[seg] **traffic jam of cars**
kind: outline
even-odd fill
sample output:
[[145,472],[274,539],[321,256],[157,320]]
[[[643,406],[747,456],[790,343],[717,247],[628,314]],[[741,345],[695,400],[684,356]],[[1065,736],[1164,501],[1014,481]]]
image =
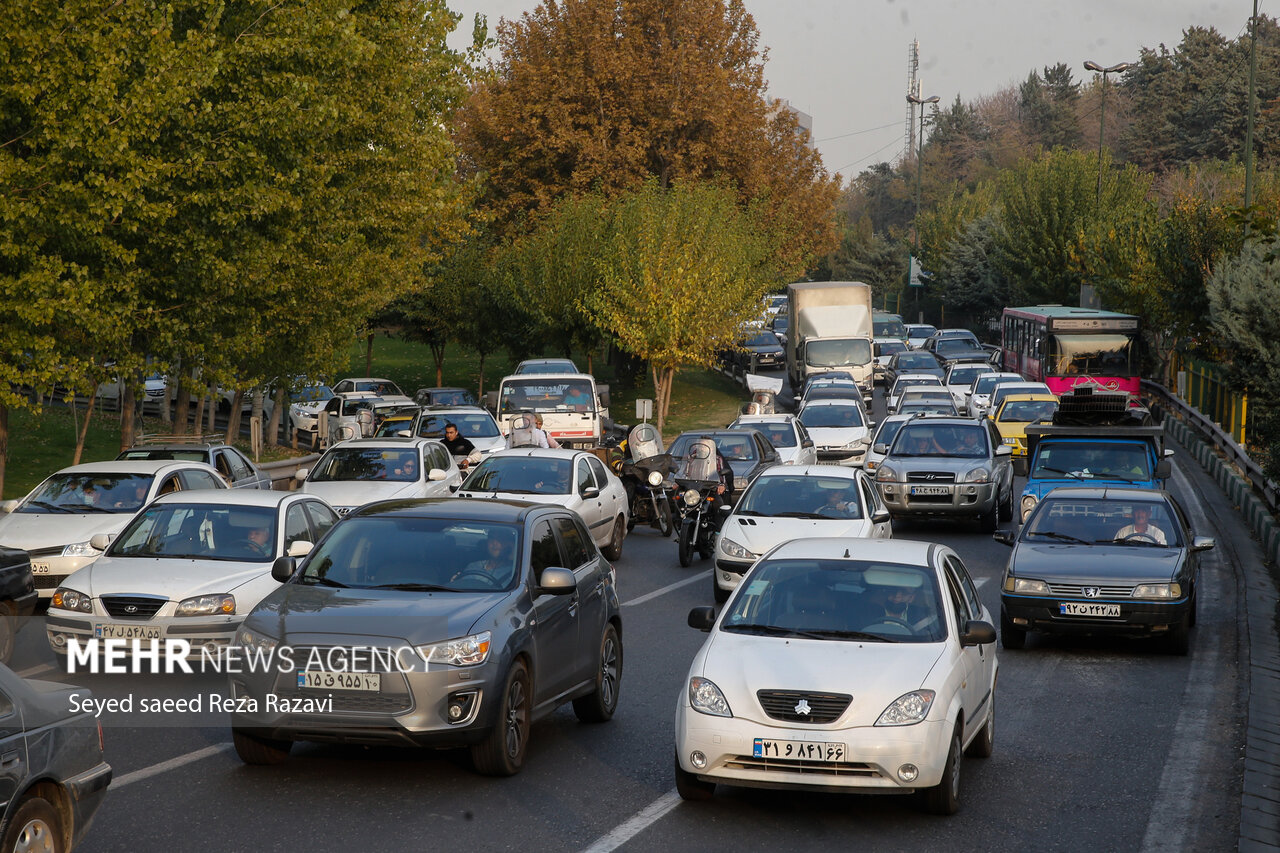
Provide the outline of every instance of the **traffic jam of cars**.
[[[963,759],[993,754],[999,646],[1020,651],[1040,633],[1141,639],[1178,656],[1193,649],[1201,554],[1215,547],[1165,486],[1171,452],[1140,401],[1124,393],[1056,389],[1011,367],[1010,352],[985,350],[967,330],[911,326],[872,310],[866,284],[793,284],[725,359],[724,372],[746,380],[751,396],[728,426],[685,431],[666,443],[653,423],[620,426],[609,417],[609,388],[562,358],[524,362],[482,401],[460,388],[421,389],[411,398],[386,378],[352,378],[312,387],[289,406],[291,428],[321,434],[321,452],[276,485],[239,449],[219,443],[144,443],[109,461],[57,470],[0,516],[0,555],[8,615],[0,624],[0,661],[11,660],[18,632],[44,603],[43,633],[60,668],[93,673],[100,659],[171,658],[226,668],[229,738],[245,765],[284,763],[297,742],[465,749],[479,774],[509,777],[524,768],[538,720],[567,705],[583,723],[608,723],[622,700],[623,646],[648,640],[625,631],[617,563],[637,525],[674,542],[671,561],[710,569],[710,596],[686,620],[707,637],[693,659],[669,662],[687,675],[676,701],[672,774],[681,799],[706,800],[721,786],[915,795],[927,812],[952,815],[961,805]],[[63,739],[37,795],[21,796],[37,769],[18,782],[3,818],[79,839],[108,787],[100,722],[0,667],[0,697],[23,709],[23,724],[97,731]],[[937,521],[991,536],[1011,549],[993,614],[957,549],[928,539]],[[55,787],[76,807],[46,808]]]

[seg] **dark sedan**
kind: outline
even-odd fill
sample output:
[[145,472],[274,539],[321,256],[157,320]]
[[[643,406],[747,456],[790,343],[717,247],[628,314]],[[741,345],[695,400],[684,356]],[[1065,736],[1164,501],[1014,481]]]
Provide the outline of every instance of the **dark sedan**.
[[568,701],[583,722],[607,722],[616,710],[622,667],[621,619],[613,569],[600,554],[579,515],[559,506],[493,499],[451,498],[389,501],[367,505],[342,519],[298,566],[292,557],[277,558],[272,575],[284,584],[251,611],[237,635],[237,647],[276,663],[231,676],[232,693],[246,701],[232,720],[233,745],[246,764],[271,764],[286,760],[293,741],[469,747],[476,770],[489,775],[513,775],[524,765],[531,723]]
[[785,354],[777,335],[766,329],[757,329],[746,335],[737,348],[729,350],[722,354],[722,360],[726,368],[736,375],[755,373],[761,370],[782,370],[785,366]]
[[1003,530],[994,538],[1013,547],[1001,589],[1001,638],[1004,648],[1021,649],[1030,631],[1164,638],[1173,654],[1188,654],[1190,629],[1195,623],[1199,553],[1214,547],[1214,539],[1192,536],[1184,510],[1168,492],[1152,490],[1064,487],[1053,490],[1041,501],[1018,534]]
[[682,460],[691,442],[698,438],[711,438],[733,472],[735,493],[741,493],[758,474],[769,466],[782,463],[780,455],[764,435],[753,429],[697,431],[683,433],[674,440],[668,450],[674,460]]
[[940,380],[944,378],[945,372],[938,360],[932,353],[918,350],[912,350],[891,355],[884,372],[885,382],[888,387],[892,387],[899,375],[906,374],[929,374],[936,375]]

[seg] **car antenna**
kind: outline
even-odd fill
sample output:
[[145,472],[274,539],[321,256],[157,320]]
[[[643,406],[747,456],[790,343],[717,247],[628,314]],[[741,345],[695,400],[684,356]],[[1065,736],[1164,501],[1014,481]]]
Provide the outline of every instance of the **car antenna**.
[[843,556],[846,558],[850,557],[850,553],[847,547]]

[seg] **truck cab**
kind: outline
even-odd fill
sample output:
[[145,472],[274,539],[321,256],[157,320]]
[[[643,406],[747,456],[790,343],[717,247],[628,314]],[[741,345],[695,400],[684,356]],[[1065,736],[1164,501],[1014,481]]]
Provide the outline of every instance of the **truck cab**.
[[501,382],[498,391],[486,395],[486,405],[493,413],[504,436],[510,433],[513,421],[521,414],[530,413],[542,416],[544,430],[559,442],[562,447],[590,448],[599,446],[603,432],[603,423],[609,416],[609,386],[598,386],[591,374],[523,374],[507,376]]

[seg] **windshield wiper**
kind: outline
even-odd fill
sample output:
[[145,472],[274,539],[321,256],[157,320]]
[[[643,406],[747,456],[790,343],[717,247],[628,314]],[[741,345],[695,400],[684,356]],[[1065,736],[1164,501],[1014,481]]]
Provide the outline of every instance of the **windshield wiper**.
[[772,517],[789,518],[814,519],[824,519],[829,517],[810,512],[789,511],[787,512],[775,513]]
[[1027,537],[1034,536],[1041,536],[1062,541],[1068,541],[1080,544],[1096,544],[1087,540],[1068,534],[1056,532],[1037,531],[1027,532]]
[[321,576],[304,576],[301,582],[311,585],[319,585],[338,588],[350,588],[349,585]]
[[72,509],[62,506],[43,501],[33,500],[27,503],[30,506],[36,506],[47,510],[53,512],[65,513],[72,512]]
[[764,514],[754,509],[736,509],[734,514],[741,516],[745,516],[764,517]]
[[816,629],[810,633],[821,635],[825,637],[836,637],[867,640],[877,642],[889,642],[893,643],[900,642],[898,639],[861,631],[854,630],[832,629]]
[[724,630],[747,632],[758,632],[771,635],[782,636],[794,636],[815,639],[827,639],[819,633],[781,626],[764,624],[735,624],[722,626]]
[[392,583],[388,584],[379,584],[373,585],[367,588],[374,589],[389,589],[411,591],[432,591],[451,592],[458,591],[453,588],[423,583]]
[[1139,538],[1141,534],[1128,538],[1120,538],[1097,540],[1099,544],[1108,544],[1128,546],[1161,547],[1169,547],[1156,541],[1143,538]]
[[1039,466],[1033,473],[1033,478],[1041,472],[1047,472],[1059,474],[1081,480],[1084,478],[1083,473],[1078,471],[1069,471],[1047,466]]

